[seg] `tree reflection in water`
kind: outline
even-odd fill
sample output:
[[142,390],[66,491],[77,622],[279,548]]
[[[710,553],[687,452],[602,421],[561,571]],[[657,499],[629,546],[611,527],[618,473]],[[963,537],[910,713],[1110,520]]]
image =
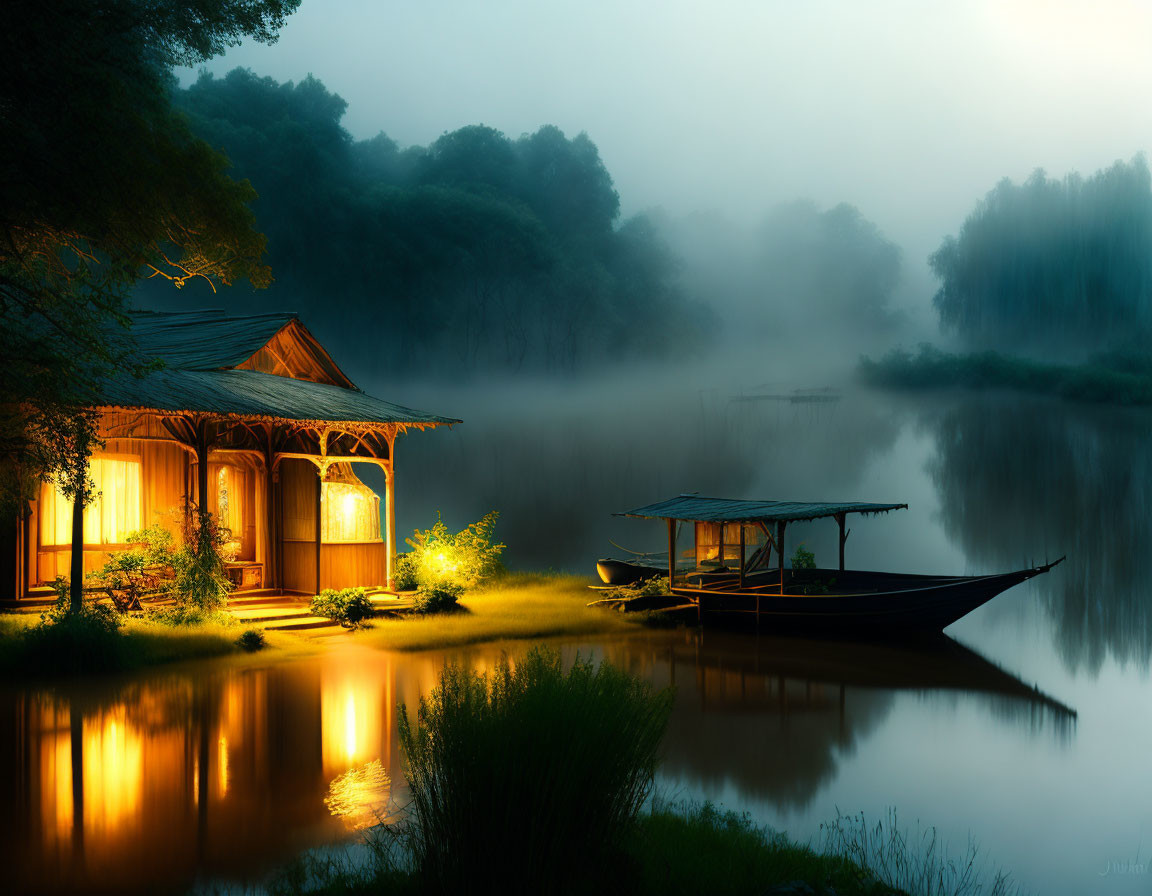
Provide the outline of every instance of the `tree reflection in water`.
[[1087,407],[1037,399],[1007,398],[999,400],[968,400],[947,409],[922,413],[922,421],[935,435],[937,448],[929,467],[939,493],[943,526],[978,568],[996,570],[1067,554],[1067,563],[1036,585],[1056,626],[1059,648],[1069,668],[1098,671],[1106,657],[1147,666],[1152,655],[1152,601],[1147,600],[1152,570],[1152,417],[1147,412]]

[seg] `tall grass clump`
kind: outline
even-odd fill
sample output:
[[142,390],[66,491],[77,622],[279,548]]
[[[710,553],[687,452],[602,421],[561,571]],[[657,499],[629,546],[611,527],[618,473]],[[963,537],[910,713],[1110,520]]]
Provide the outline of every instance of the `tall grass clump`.
[[579,657],[566,672],[557,653],[537,647],[513,667],[506,658],[485,676],[450,664],[443,670],[438,686],[420,704],[415,728],[402,706],[398,730],[411,793],[411,850],[424,885],[435,892],[559,892],[584,886],[620,849],[652,787],[660,744],[673,703],[670,690],[654,691],[651,686],[604,662],[598,666]]
[[824,855],[839,856],[868,869],[880,879],[914,896],[1016,896],[1022,891],[1005,872],[987,866],[975,842],[970,838],[963,853],[953,854],[939,838],[935,827],[930,827],[909,832],[899,824],[895,811],[890,811],[886,819],[870,824],[862,813],[850,816],[838,815],[834,821],[821,825]]

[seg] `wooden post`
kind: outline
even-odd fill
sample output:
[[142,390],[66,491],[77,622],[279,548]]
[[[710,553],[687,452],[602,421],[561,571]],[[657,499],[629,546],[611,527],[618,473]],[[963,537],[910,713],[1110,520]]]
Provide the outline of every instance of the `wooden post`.
[[395,590],[395,556],[397,551],[396,538],[394,467],[394,460],[392,456],[392,449],[390,445],[388,466],[386,470],[385,497],[385,511],[386,559],[386,585],[390,590]]
[[845,568],[845,546],[846,538],[845,525],[846,517],[845,513],[838,513],[834,515],[839,528],[839,568],[842,572]]
[[319,596],[321,589],[321,558],[322,536],[322,491],[324,472],[322,468],[317,467],[317,485],[315,495],[315,561],[316,565],[315,580],[315,593]]
[[264,587],[271,588],[277,587],[279,582],[276,572],[277,568],[276,557],[278,546],[277,542],[278,536],[276,524],[277,516],[275,508],[275,475],[273,467],[274,461],[274,454],[270,451],[265,454],[265,490],[266,530],[265,543],[266,547],[265,556],[265,576]]
[[746,548],[745,525],[743,523],[739,524],[740,534],[740,556],[739,579],[739,586],[742,591],[745,586],[745,558]]
[[786,521],[779,521],[777,525],[777,540],[778,562],[780,581],[780,594],[784,595],[785,575],[784,538],[786,525]]
[[670,591],[674,584],[675,558],[675,520],[668,518],[667,521],[668,529],[669,585]]
[[196,449],[198,472],[198,506],[201,516],[208,514],[208,457],[209,441],[207,428],[209,424],[205,421],[200,421],[197,427],[197,440]]

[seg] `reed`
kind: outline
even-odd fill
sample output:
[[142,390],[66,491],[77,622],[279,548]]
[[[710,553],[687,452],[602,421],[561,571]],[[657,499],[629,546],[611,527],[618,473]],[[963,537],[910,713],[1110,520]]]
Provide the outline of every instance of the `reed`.
[[434,892],[538,893],[576,891],[613,863],[650,792],[658,761],[658,750],[672,706],[671,691],[654,692],[651,686],[604,662],[597,666],[580,658],[565,672],[556,653],[537,647],[513,667],[506,659],[485,676],[453,665],[444,668],[438,686],[420,704],[415,727],[402,706],[398,730],[411,794],[411,852],[425,887]]

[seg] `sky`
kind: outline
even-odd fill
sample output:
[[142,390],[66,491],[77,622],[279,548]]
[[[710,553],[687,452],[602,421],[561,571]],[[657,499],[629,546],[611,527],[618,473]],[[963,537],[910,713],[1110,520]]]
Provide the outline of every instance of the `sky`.
[[1001,178],[1023,179],[1038,167],[1055,176],[1090,172],[1152,148],[1152,3],[1123,0],[1019,0],[1015,2],[819,2],[639,0],[305,0],[272,46],[245,43],[205,66],[219,75],[239,65],[284,82],[313,74],[350,104],[343,124],[358,139],[383,131],[403,145],[427,144],[446,131],[480,122],[514,137],[552,123],[570,136],[586,130],[613,175],[625,215],[658,207],[676,217],[705,209],[751,224],[778,202],[806,196],[825,206],[851,202],[904,249],[907,268],[926,277],[925,258]]

